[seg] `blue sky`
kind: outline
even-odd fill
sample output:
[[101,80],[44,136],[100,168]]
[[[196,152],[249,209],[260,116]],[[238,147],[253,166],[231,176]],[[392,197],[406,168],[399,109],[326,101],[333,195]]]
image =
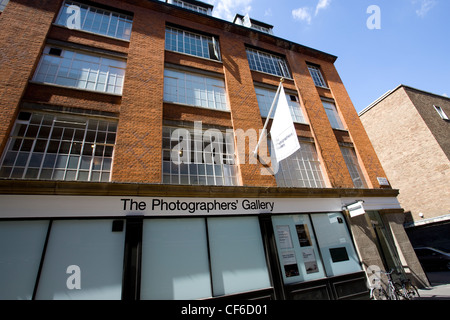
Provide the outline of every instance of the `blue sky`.
[[[450,96],[450,0],[264,0],[202,0],[214,5],[213,15],[222,19],[231,21],[236,13],[249,14],[251,18],[265,22],[274,26],[274,34],[279,37],[338,56],[335,65],[358,112],[367,106],[383,94],[401,84],[407,85],[437,94]],[[367,21],[373,13],[366,13],[370,5],[376,5],[380,8],[381,28],[372,30],[367,27]]]

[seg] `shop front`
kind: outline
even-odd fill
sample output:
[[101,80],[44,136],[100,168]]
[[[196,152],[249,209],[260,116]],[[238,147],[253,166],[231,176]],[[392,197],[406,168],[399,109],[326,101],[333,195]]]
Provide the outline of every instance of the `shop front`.
[[124,300],[221,299],[225,298],[258,299],[363,299],[368,297],[367,280],[362,259],[351,227],[352,219],[345,209],[348,204],[360,199],[373,208],[381,204],[394,208],[398,206],[395,198],[306,197],[299,198],[264,195],[257,197],[255,191],[239,196],[223,192],[214,193],[219,197],[191,196],[185,197],[154,195],[120,196],[120,189],[96,190],[106,195],[66,195],[60,190],[54,194],[1,194],[2,211],[0,225],[0,299],[43,299]]

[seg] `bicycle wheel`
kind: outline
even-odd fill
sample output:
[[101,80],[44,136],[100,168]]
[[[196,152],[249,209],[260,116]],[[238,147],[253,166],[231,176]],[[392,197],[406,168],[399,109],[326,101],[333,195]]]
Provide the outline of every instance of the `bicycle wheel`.
[[407,291],[407,294],[409,298],[409,300],[414,300],[412,299],[420,297],[417,287],[411,284]]

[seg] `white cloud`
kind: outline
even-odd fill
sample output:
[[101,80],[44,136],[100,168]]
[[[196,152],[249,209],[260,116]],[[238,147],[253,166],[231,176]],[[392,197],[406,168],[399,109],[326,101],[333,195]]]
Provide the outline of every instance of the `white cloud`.
[[[313,16],[313,12],[314,8],[312,7],[301,7],[303,8],[294,9],[292,12],[292,16],[296,19],[298,20],[308,22],[306,23],[311,24]],[[329,7],[332,0],[318,0],[315,10],[314,16],[318,15],[319,11],[327,9]]]
[[330,5],[331,1],[332,0],[319,0],[319,1],[316,7],[315,15],[316,15],[320,12],[318,11],[325,9]]
[[207,0],[206,2],[210,4],[214,5],[213,16],[220,18],[225,20],[232,21],[237,13],[244,15],[251,11],[251,4],[253,0]]
[[311,12],[311,8],[305,7],[301,8],[295,9],[292,11],[292,16],[296,19],[301,21],[305,21],[309,24],[310,24],[312,19]]
[[446,92],[445,94],[444,92],[443,96],[445,97],[449,97]]
[[[437,1],[435,0],[420,0],[420,9],[416,10],[416,14],[420,17],[423,18],[437,3]],[[417,1],[412,2],[415,3],[417,3]]]

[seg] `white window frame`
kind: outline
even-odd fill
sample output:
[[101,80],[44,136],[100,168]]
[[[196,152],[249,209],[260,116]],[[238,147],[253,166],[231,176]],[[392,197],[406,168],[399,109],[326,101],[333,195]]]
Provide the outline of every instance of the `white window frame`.
[[180,7],[193,11],[204,14],[209,15],[211,15],[211,10],[208,9],[204,7],[188,3],[183,1],[177,0],[170,0],[167,2],[176,6]]
[[336,107],[335,103],[330,101],[324,100],[322,100],[322,103],[325,110],[331,126],[333,129],[346,130],[342,122]]
[[[326,188],[326,183],[322,172],[322,168],[314,142],[306,138],[299,138],[300,148],[292,155],[279,163],[279,170],[275,176],[278,187],[292,187],[315,188]],[[269,139],[268,142],[269,147],[271,146],[271,142]]]
[[126,61],[113,58],[109,56],[104,56],[84,51],[68,49],[59,46],[47,45],[45,48],[33,78],[34,82],[56,85],[84,90],[104,93],[116,95],[122,95],[126,66]]
[[439,115],[443,120],[447,120],[448,122],[449,118],[442,108],[440,106],[434,105],[435,110],[436,110]]
[[312,78],[314,82],[315,86],[329,89],[328,88],[324,79],[321,71],[319,67],[311,65],[308,64],[308,69]]
[[84,4],[80,2],[65,0],[63,5],[56,20],[56,24],[62,26],[67,26],[67,19],[72,16],[67,13],[67,9],[71,6],[77,6],[80,10],[81,15],[80,20],[79,30],[82,31],[122,40],[129,41],[131,36],[133,20],[132,16]]
[[340,143],[340,148],[349,172],[353,182],[355,188],[367,188],[367,183],[366,181],[358,160],[355,149],[351,146],[348,146],[344,144]]
[[8,143],[0,163],[0,177],[15,179],[54,180],[109,182],[111,178],[114,150],[117,131],[117,121],[54,113],[47,113],[35,111],[21,111],[12,130]]
[[[255,86],[255,92],[257,97],[258,103],[260,109],[261,117],[266,119],[276,93],[275,89],[273,90],[266,88]],[[297,95],[287,92],[286,97],[292,118],[294,123],[300,123],[307,124],[306,120]],[[271,118],[272,120],[275,113],[276,108],[272,112]]]
[[170,26],[166,26],[165,33],[165,50],[172,51],[217,61],[221,61],[220,48],[218,39],[212,36],[208,36],[184,30],[183,29]]
[[[163,125],[163,144],[162,148],[163,158],[163,184],[192,185],[239,186],[239,181],[238,177],[239,171],[236,160],[234,144],[234,135],[227,129],[225,133],[222,129],[210,128],[208,129],[221,130],[223,141],[212,141],[213,137],[208,137],[206,133],[207,128],[203,128],[200,134],[195,132],[195,125],[171,123]],[[187,130],[190,135],[190,153],[188,157],[189,161],[184,163],[181,158],[181,154],[179,159],[173,159],[173,151],[180,143],[177,134],[178,129]],[[220,158],[210,153],[207,149],[213,144],[217,147],[217,143],[220,143],[219,148],[213,149],[220,154]],[[216,161],[220,159],[221,163]]]
[[286,78],[291,79],[291,75],[287,66],[286,59],[282,58],[282,57],[258,50],[249,48],[246,48],[247,55],[249,66],[251,70],[265,73]]
[[164,75],[164,102],[175,103],[222,111],[229,111],[227,100],[225,84],[224,80],[218,77],[213,77],[205,74],[189,72],[184,70],[172,68],[165,68]]

